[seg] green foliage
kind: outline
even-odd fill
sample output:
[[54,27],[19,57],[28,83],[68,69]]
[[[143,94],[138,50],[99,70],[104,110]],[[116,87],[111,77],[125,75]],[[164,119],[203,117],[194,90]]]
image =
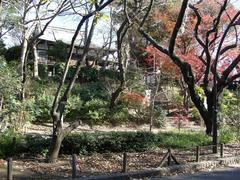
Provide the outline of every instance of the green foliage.
[[240,89],[239,87],[236,91],[232,91],[232,92],[226,89],[224,89],[222,96],[220,107],[220,119],[226,122],[227,124],[237,128],[238,129],[240,129],[240,115],[239,111],[240,103]]
[[[139,152],[151,149],[159,146],[163,147],[182,148],[187,148],[192,147],[198,145],[205,145],[210,143],[210,137],[205,136],[203,132],[181,132],[183,133],[172,132],[155,134],[148,132],[100,132],[98,133],[75,133],[71,134],[64,139],[62,144],[61,151],[62,154],[73,154],[71,153],[82,154],[100,153],[111,152],[122,152],[126,151],[131,152]],[[25,154],[26,153],[34,155],[39,154],[45,154],[47,149],[50,144],[50,138],[45,136],[27,135],[21,142],[26,142],[18,147],[22,150],[20,151],[25,150]],[[1,138],[6,142],[4,147],[10,147],[11,141],[12,136],[7,136],[7,138]]]
[[79,75],[79,80],[80,78],[81,82],[91,82],[99,80],[98,75],[99,72],[98,71],[96,68],[89,67],[85,66],[86,67],[82,67]]
[[2,39],[0,39],[0,56],[4,56],[6,52],[5,44],[4,43]]
[[84,102],[90,101],[91,100],[97,98],[105,100],[108,100],[109,98],[109,96],[104,86],[103,82],[99,82],[101,81],[97,82],[93,82],[82,84],[79,86],[76,85],[74,89],[73,90],[73,94],[75,94],[79,95]]
[[38,68],[39,72],[39,77],[42,79],[47,79],[48,77],[48,65],[40,64],[38,66],[39,70]]
[[160,107],[156,107],[153,109],[152,116],[153,114],[154,125],[159,128],[164,127],[165,123],[165,118],[167,113]]
[[118,73],[115,72],[117,71],[110,69],[106,69],[104,70],[100,70],[99,72],[99,76],[102,77],[106,78],[113,79],[117,80],[118,78]]
[[18,124],[25,114],[20,114],[22,108],[26,107],[24,106],[26,105],[22,106],[20,101],[18,99],[18,95],[21,89],[20,83],[20,79],[16,71],[16,67],[17,66],[6,63],[6,62],[1,56],[0,59],[0,98],[3,98],[3,108],[0,112],[0,118],[2,122],[6,123],[10,123],[10,125],[15,126],[13,125]]
[[21,135],[17,134],[10,130],[3,133],[0,133],[0,157],[7,157],[21,154],[24,150],[24,145],[22,143],[22,139],[23,137]]
[[190,115],[192,119],[196,122],[200,124],[201,118],[201,116],[199,112],[196,107],[194,107],[190,109]]
[[[149,150],[157,147],[168,148],[193,148],[197,146],[206,145],[211,144],[211,137],[205,135],[204,131],[183,131],[179,132],[177,131],[163,132],[156,134],[149,132],[140,131],[138,132],[103,132],[91,133],[87,132],[79,133],[73,133],[67,136],[63,141],[60,152],[62,154],[73,154],[71,153],[82,154],[102,153],[111,152],[139,152]],[[0,134],[0,156],[7,156],[10,151],[14,155],[20,155],[23,153],[29,155],[38,155],[36,154],[46,155],[50,144],[50,136],[31,135],[23,136],[9,131],[3,134]],[[221,143],[227,143],[237,139],[236,133],[232,133],[231,129],[225,127],[220,130],[220,135]],[[16,142],[14,147],[12,141],[13,137],[16,137]]]
[[211,144],[211,137],[205,135],[205,133],[200,131],[183,131],[179,132],[173,132],[159,133],[158,135],[160,146],[164,147],[181,148],[189,148],[194,147],[200,145],[206,145]]
[[102,123],[105,119],[108,110],[107,108],[108,102],[101,99],[96,98],[86,102],[83,108],[87,118],[88,119],[90,120],[90,124],[97,124]]
[[202,101],[203,101],[205,96],[203,88],[197,85],[195,85],[195,90],[197,94],[198,94]]
[[50,145],[50,137],[46,136],[34,135],[27,135],[24,139],[24,140],[26,144],[25,147],[26,145],[26,152],[24,152],[32,155],[39,155],[37,154],[45,155],[46,151],[46,149],[47,151]]
[[67,43],[66,45],[63,41],[59,40],[55,42],[53,46],[53,47],[50,48],[48,52],[49,55],[52,60],[53,58],[53,60],[58,62],[62,62],[66,61],[66,60],[68,56],[68,52]]
[[66,117],[66,119],[71,120],[69,121],[75,120],[76,117],[80,115],[82,111],[81,110],[83,102],[82,101],[80,97],[76,95],[71,95],[73,96],[70,96],[66,105],[66,108],[64,114]]
[[145,89],[145,84],[143,78],[143,72],[138,68],[133,66],[129,66],[127,69],[126,76],[126,86],[132,91],[140,93],[144,93]]
[[240,136],[239,136],[238,132],[235,131],[235,130],[228,126],[223,126],[225,127],[220,128],[220,142],[222,143],[226,143],[237,140],[240,140]]
[[40,122],[49,122],[51,119],[51,115],[50,110],[51,110],[54,98],[54,96],[52,95],[43,93],[41,96],[37,96],[35,97],[35,101],[34,105],[35,105],[34,109],[36,120]]
[[6,61],[10,62],[8,61],[20,60],[21,54],[21,46],[14,46],[9,48],[8,48],[5,53],[5,55]]
[[126,106],[121,104],[120,105],[116,105],[109,113],[108,115],[109,121],[110,122],[115,125],[127,122],[133,117],[129,114],[129,112]]

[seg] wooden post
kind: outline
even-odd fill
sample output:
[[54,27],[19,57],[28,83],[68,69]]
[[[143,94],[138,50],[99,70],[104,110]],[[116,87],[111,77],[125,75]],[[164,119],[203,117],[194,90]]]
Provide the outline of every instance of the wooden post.
[[171,162],[171,149],[169,147],[168,152],[168,158],[167,165],[170,166]]
[[198,145],[196,148],[196,162],[199,162],[200,156],[200,147]]
[[127,172],[127,154],[125,151],[123,154],[123,167],[122,172]]
[[77,159],[75,154],[73,154],[72,157],[72,178],[76,178],[77,176],[77,170],[76,165],[77,161],[76,163]]
[[167,152],[164,156],[160,162],[160,165],[159,166],[161,167],[166,159],[169,155],[169,152]]
[[7,180],[13,180],[12,167],[12,158],[8,158],[7,161]]
[[220,146],[220,157],[223,158],[224,150],[224,144],[221,143]]

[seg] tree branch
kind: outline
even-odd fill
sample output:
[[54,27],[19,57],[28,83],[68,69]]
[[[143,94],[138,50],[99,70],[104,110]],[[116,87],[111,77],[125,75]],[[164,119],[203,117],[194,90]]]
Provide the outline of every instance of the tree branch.
[[168,50],[171,56],[172,54],[173,56],[175,45],[176,39],[181,26],[183,21],[186,9],[188,4],[188,0],[183,0],[181,8],[178,16],[177,21],[174,28],[171,36]]

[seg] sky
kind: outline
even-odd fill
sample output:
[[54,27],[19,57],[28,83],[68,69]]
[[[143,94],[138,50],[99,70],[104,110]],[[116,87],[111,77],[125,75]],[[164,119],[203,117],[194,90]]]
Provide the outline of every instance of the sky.
[[[106,38],[109,34],[110,28],[110,23],[109,18],[104,18],[98,22],[93,39],[93,44],[94,44],[101,47],[103,44],[104,43],[103,36]],[[76,16],[62,16],[60,17],[56,17],[50,25],[53,26],[66,28],[75,30],[79,22],[80,18]],[[8,47],[15,45],[15,42],[11,39],[8,37],[7,37],[4,39],[7,46]],[[232,2],[236,8],[240,9],[240,0],[232,0]],[[109,14],[109,10],[107,10],[103,13],[107,14],[105,15]],[[114,35],[113,40],[114,41],[116,41],[116,35]],[[112,48],[115,48],[114,43]]]

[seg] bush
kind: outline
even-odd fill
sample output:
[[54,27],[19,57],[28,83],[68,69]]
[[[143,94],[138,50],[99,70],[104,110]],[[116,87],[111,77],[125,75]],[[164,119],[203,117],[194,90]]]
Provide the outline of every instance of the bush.
[[148,132],[107,132],[105,133],[78,133],[72,134],[65,138],[63,142],[63,147],[62,145],[61,153],[65,153],[69,154],[73,153],[80,154],[99,153],[112,152],[116,152],[131,151],[135,152],[144,151],[150,149],[156,145],[157,144],[157,140],[156,136],[152,133]]
[[21,46],[13,46],[6,50],[5,55],[6,60],[9,61],[20,60],[21,54]]
[[24,152],[32,155],[36,155],[40,154],[42,155],[46,155],[45,153],[48,149],[50,145],[51,140],[50,137],[46,136],[34,135],[28,135],[25,137],[26,149],[28,151]]
[[48,79],[48,65],[43,64],[39,64],[38,66],[39,70],[39,77],[43,79]]
[[27,151],[26,150],[22,143],[22,136],[13,132],[14,131],[9,130],[8,131],[0,134],[0,157],[8,157],[18,155],[25,151]]
[[35,116],[37,121],[42,122],[49,122],[51,119],[51,115],[50,110],[51,110],[54,98],[54,96],[52,95],[46,94],[44,93],[40,96],[36,96],[35,99]]
[[[73,154],[71,153],[80,154],[105,153],[112,152],[139,152],[149,150],[153,148],[159,147],[168,148],[193,148],[197,146],[206,145],[211,144],[211,137],[205,135],[205,133],[201,131],[195,131],[169,132],[163,132],[156,134],[149,132],[145,132],[142,131],[138,132],[103,132],[91,133],[87,132],[79,133],[73,133],[69,135],[63,140],[60,152],[60,154]],[[50,136],[31,135],[23,136],[16,134],[11,131],[7,131],[9,132],[0,135],[0,156],[19,155],[23,154],[32,155],[46,155],[51,141]],[[237,139],[234,133],[232,133],[230,129],[225,128],[220,130],[221,142],[226,143]],[[16,137],[16,142],[14,147],[12,141],[13,137]]]
[[121,104],[122,105],[117,105],[108,113],[108,117],[107,117],[109,121],[110,122],[115,125],[120,124],[126,122],[128,122],[132,117],[129,113],[128,109],[125,107],[127,106],[125,106]]

